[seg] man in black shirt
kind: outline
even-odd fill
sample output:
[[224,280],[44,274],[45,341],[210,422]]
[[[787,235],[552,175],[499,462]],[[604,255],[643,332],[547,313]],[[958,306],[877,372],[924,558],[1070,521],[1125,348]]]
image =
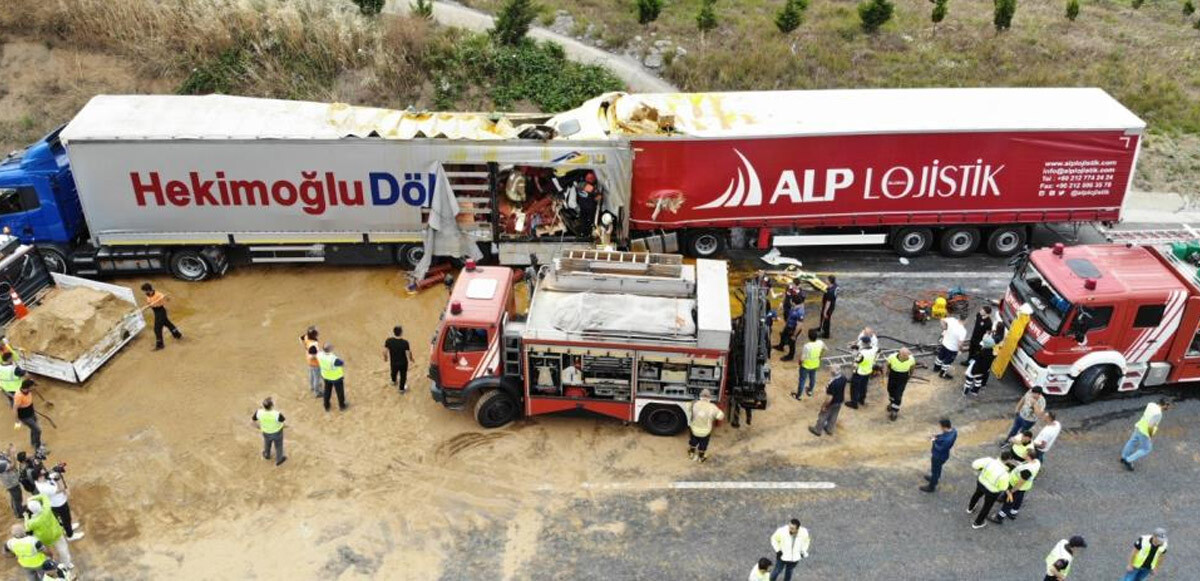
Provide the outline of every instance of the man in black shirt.
[[981,348],[981,343],[985,335],[991,332],[994,324],[993,319],[993,311],[992,307],[988,305],[984,305],[976,314],[969,342],[968,356],[960,365],[967,366],[970,360],[975,358],[978,354]]
[[821,408],[815,425],[808,428],[811,433],[819,437],[823,431],[826,435],[833,435],[837,417],[845,398],[845,390],[853,368],[848,365],[842,365],[836,372],[835,376],[828,385],[826,391],[827,397]]
[[406,393],[406,388],[408,365],[413,359],[408,341],[401,337],[403,332],[402,327],[397,326],[393,328],[393,336],[385,340],[383,355],[385,361],[390,361],[390,374],[391,382],[396,385],[401,393]]
[[830,332],[832,314],[835,310],[838,291],[838,284],[834,275],[829,275],[826,289],[822,297],[822,301],[820,323],[821,337],[826,338],[830,338]]

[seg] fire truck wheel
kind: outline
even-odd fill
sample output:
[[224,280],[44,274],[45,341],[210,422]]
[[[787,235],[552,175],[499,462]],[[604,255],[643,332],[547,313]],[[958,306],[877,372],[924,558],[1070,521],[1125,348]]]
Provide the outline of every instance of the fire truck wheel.
[[1098,365],[1088,368],[1081,373],[1072,384],[1071,392],[1074,398],[1083,403],[1089,403],[1114,387],[1116,375],[1111,367]]
[[725,247],[725,240],[724,236],[721,232],[714,230],[697,230],[689,233],[686,238],[686,250],[689,255],[696,258],[711,258],[721,253]]
[[973,254],[979,245],[981,237],[978,229],[973,227],[952,227],[942,232],[940,239],[940,253],[947,257],[961,257]]
[[649,405],[642,411],[640,422],[646,431],[659,436],[673,436],[683,431],[687,424],[686,416],[680,407],[671,405]]
[[928,228],[912,227],[898,230],[892,235],[891,242],[895,252],[904,257],[915,257],[928,251],[933,246],[933,232]]
[[1025,228],[1017,226],[998,227],[992,231],[988,237],[987,244],[987,250],[988,254],[998,257],[1008,257],[1013,255],[1019,251],[1024,245],[1026,240],[1026,233]]
[[518,406],[516,401],[504,391],[498,389],[487,392],[480,397],[475,406],[475,418],[480,425],[485,428],[498,428],[516,419],[518,412]]
[[191,282],[201,281],[207,279],[211,270],[208,263],[197,250],[180,250],[170,255],[169,264],[171,273],[178,279]]

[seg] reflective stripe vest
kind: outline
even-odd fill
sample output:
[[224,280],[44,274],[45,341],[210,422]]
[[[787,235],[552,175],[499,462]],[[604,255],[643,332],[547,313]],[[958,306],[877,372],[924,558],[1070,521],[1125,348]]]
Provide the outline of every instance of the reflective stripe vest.
[[876,359],[877,351],[874,349],[860,349],[860,361],[856,370],[856,374],[861,375],[870,375],[873,371],[874,364]]
[[273,410],[259,409],[256,415],[261,429],[264,434],[272,434],[277,433],[283,428],[283,424],[279,419],[281,413],[277,410]]
[[1009,487],[1009,471],[1006,466],[1001,460],[994,458],[981,458],[972,463],[972,467],[981,472],[977,480],[989,491],[995,493],[1006,491]]
[[38,540],[32,536],[27,536],[19,538],[13,538],[6,542],[6,546],[17,558],[20,565],[24,568],[28,569],[39,570],[47,560],[47,556],[42,551],[38,550],[37,545]]
[[340,379],[344,376],[344,367],[335,365],[337,358],[336,354],[323,352],[318,355],[320,371],[322,378],[326,380],[333,381]]
[[[1141,547],[1131,562],[1131,566],[1138,568],[1142,567],[1149,555],[1151,548],[1151,535],[1145,535],[1140,538],[1140,545]],[[1160,557],[1167,551],[1167,541],[1164,540],[1162,545],[1158,546],[1154,557],[1150,564],[1150,568],[1152,571],[1157,569],[1158,564]]]
[[1045,573],[1049,576],[1054,569],[1054,564],[1060,560],[1065,560],[1067,564],[1066,568],[1061,571],[1064,578],[1069,575],[1073,561],[1073,556],[1066,548],[1068,541],[1064,539],[1059,542],[1046,557],[1045,561],[1047,568]]
[[10,394],[14,394],[19,390],[23,380],[16,374],[17,366],[14,362],[14,364],[4,365],[0,364],[0,389]]
[[1032,446],[1019,443],[1012,443],[1012,452],[1019,458],[1023,460],[1032,457],[1030,454]]
[[1151,430],[1158,425],[1151,426],[1151,419],[1155,417],[1161,418],[1161,408],[1157,403],[1151,402],[1147,406],[1141,418],[1136,424],[1136,428],[1139,432],[1148,437],[1152,436]]
[[[317,341],[305,339],[304,342],[304,348],[306,360],[310,367],[319,367],[319,363],[318,358],[321,351]],[[312,347],[316,347],[318,355],[310,355],[309,351]]]
[[66,533],[52,513],[49,497],[43,493],[34,496],[29,500],[37,500],[43,508],[41,512],[35,516],[27,516],[24,520],[25,529],[46,546],[52,546]]
[[891,371],[899,373],[906,373],[910,372],[916,362],[915,357],[910,357],[906,360],[900,360],[897,354],[893,354],[886,359],[887,362]]
[[[1033,485],[1033,481],[1040,472],[1041,462],[1035,459],[1017,465],[1011,470],[1010,481],[1010,487],[1020,491],[1027,491],[1031,489]],[[1022,484],[1018,485],[1020,479],[1020,471],[1028,470],[1031,474],[1030,478]]]
[[824,342],[820,340],[816,340],[805,344],[803,348],[803,355],[802,366],[804,369],[813,370],[819,369],[821,357],[825,348]]

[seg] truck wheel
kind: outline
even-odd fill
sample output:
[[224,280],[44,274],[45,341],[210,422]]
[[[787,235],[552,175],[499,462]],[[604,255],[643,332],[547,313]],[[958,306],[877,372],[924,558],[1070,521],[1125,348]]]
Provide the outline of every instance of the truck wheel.
[[1109,366],[1093,366],[1083,371],[1072,384],[1071,393],[1075,399],[1082,403],[1090,403],[1105,392],[1115,388],[1116,382],[1116,372]]
[[172,254],[169,261],[170,270],[175,277],[181,280],[193,282],[205,280],[210,274],[210,268],[206,260],[196,250],[181,250]]
[[949,257],[963,257],[972,254],[978,248],[981,238],[979,230],[973,227],[955,227],[945,230],[942,234],[940,240],[940,251],[942,255]]
[[517,403],[513,398],[502,390],[496,389],[485,393],[480,397],[475,406],[475,418],[480,425],[485,428],[498,428],[514,420],[518,415],[519,411]]
[[683,431],[687,424],[686,416],[680,407],[669,405],[649,405],[642,411],[640,422],[645,430],[654,435],[663,436],[673,436]]
[[726,243],[723,233],[715,230],[697,230],[687,235],[685,249],[690,256],[697,258],[711,258],[718,255],[725,249]]
[[1024,245],[1026,240],[1026,228],[1017,226],[1007,226],[994,229],[990,234],[987,241],[987,250],[988,254],[998,257],[1008,257],[1013,255],[1019,251]]
[[403,268],[407,270],[413,270],[425,255],[424,244],[403,244],[396,248],[396,262]]
[[933,246],[933,232],[928,228],[911,227],[898,230],[892,237],[892,246],[895,252],[904,257],[914,257],[925,253]]
[[69,264],[65,254],[62,250],[52,247],[39,247],[38,251],[48,271],[53,273],[68,274],[69,270]]

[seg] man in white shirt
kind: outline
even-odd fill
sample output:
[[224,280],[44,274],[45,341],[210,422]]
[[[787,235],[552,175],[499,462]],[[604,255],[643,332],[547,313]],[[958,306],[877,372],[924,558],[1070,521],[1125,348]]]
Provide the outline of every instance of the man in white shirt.
[[948,379],[952,377],[950,370],[951,366],[962,349],[963,342],[967,339],[967,331],[960,321],[952,316],[947,316],[941,320],[942,333],[934,364],[934,370],[938,372],[941,377]]
[[572,359],[572,365],[564,369],[562,373],[562,382],[563,386],[576,386],[582,384],[582,377],[579,358]]
[[1061,431],[1061,423],[1057,421],[1056,414],[1052,411],[1047,411],[1044,416],[1048,423],[1042,428],[1034,439],[1033,444],[1036,454],[1038,460],[1044,462],[1044,456],[1052,447],[1056,441]]
[[68,488],[61,472],[55,469],[43,469],[35,482],[36,488],[39,494],[44,494],[49,498],[50,508],[58,522],[62,526],[69,541],[75,541],[83,538],[84,532],[74,530],[79,527],[79,523],[73,522],[68,497]]
[[782,572],[784,581],[791,581],[795,567],[802,559],[807,558],[810,544],[810,537],[807,529],[801,526],[800,520],[794,518],[786,525],[776,530],[771,537],[771,544],[776,553],[776,564],[770,576],[770,581],[775,581]]

